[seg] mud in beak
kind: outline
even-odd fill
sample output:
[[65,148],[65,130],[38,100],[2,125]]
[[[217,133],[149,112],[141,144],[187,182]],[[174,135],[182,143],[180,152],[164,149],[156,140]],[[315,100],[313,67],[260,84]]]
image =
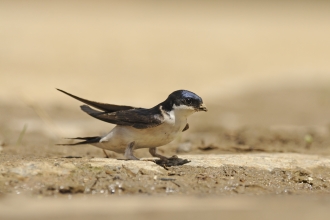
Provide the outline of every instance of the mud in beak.
[[203,111],[207,112],[208,110],[204,104],[200,105],[200,107],[198,109],[198,111]]

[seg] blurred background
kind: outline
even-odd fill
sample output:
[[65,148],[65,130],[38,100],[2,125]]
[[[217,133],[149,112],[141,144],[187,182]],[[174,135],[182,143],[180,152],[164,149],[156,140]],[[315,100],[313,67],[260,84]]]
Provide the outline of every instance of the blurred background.
[[327,130],[330,119],[330,12],[330,3],[325,1],[157,1],[36,1],[0,0],[0,110],[1,136],[9,142],[11,134],[17,137],[25,125],[27,133],[36,131],[43,132],[39,139],[46,135],[59,137],[101,133],[109,130],[112,125],[91,119],[79,110],[80,103],[56,91],[56,87],[79,96],[96,101],[145,107],[151,107],[162,101],[173,91],[179,89],[191,90],[202,97],[209,110],[206,114],[197,114],[192,117],[191,130],[218,128],[234,129],[244,126],[319,126]]

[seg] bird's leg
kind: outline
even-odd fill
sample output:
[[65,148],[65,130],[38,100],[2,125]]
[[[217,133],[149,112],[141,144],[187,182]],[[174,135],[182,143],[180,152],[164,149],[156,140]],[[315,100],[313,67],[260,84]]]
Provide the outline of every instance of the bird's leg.
[[124,155],[127,159],[132,160],[139,160],[139,158],[138,158],[133,155],[134,147],[135,142],[134,141],[130,143],[125,150],[125,154]]
[[153,157],[157,157],[161,159],[162,160],[166,160],[170,159],[166,157],[161,155],[156,152],[156,148],[155,147],[153,148],[149,148],[149,152]]
[[106,158],[110,158],[106,151],[103,149],[102,148],[104,155],[105,153],[105,156]]

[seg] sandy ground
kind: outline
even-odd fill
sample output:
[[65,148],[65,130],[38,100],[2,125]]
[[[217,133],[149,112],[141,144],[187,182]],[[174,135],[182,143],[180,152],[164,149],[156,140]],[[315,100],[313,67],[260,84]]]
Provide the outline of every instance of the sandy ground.
[[[266,171],[261,169],[229,166],[220,169],[179,167],[163,168],[162,180],[155,186],[154,174],[122,169],[88,167],[90,159],[104,157],[102,150],[88,146],[63,147],[55,144],[68,142],[64,137],[98,135],[109,131],[114,126],[92,119],[79,110],[80,103],[57,92],[55,87],[92,100],[145,107],[151,107],[165,99],[168,94],[177,89],[189,89],[201,95],[210,112],[194,114],[189,120],[190,129],[172,143],[160,148],[160,152],[169,156],[176,154],[183,158],[187,155],[236,155],[294,153],[326,157],[330,155],[330,27],[330,5],[325,1],[269,1],[265,3],[258,1],[229,3],[225,1],[149,2],[82,1],[78,3],[73,1],[0,1],[0,158],[2,170],[0,176],[0,201],[5,207],[0,216],[15,219],[29,216],[33,219],[48,217],[74,218],[81,214],[87,219],[93,216],[104,217],[168,218],[171,212],[182,218],[196,219],[201,216],[255,219],[257,215],[277,218],[324,219],[328,216],[329,170],[320,168],[308,171],[299,169]],[[49,169],[58,164],[77,167],[74,172],[50,174],[46,172],[34,175],[26,164],[50,164]],[[140,150],[135,153],[139,157],[149,157],[147,150]],[[151,211],[139,201],[154,205]],[[109,152],[114,159],[123,156]],[[178,179],[179,187],[173,181],[167,179]],[[14,210],[24,207],[20,214]],[[116,212],[109,212],[111,205]],[[54,206],[58,212],[49,210]],[[14,169],[18,172],[6,172]]]

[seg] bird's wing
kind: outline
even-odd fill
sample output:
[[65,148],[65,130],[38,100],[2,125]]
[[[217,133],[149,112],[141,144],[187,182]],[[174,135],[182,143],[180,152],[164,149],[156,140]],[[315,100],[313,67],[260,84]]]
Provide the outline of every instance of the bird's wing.
[[163,123],[164,118],[160,111],[157,111],[157,109],[144,109],[140,108],[121,111],[114,112],[110,113],[106,112],[101,112],[93,109],[86,105],[81,105],[81,109],[88,114],[93,117],[106,122],[119,125],[127,126],[131,126],[138,129],[143,129],[157,126]]
[[67,95],[84,103],[94,107],[96,108],[110,113],[113,112],[125,110],[133,109],[136,107],[120,105],[115,105],[111,104],[101,103],[84,99],[71,94],[62,90],[58,89],[57,90],[61,92],[62,92]]

